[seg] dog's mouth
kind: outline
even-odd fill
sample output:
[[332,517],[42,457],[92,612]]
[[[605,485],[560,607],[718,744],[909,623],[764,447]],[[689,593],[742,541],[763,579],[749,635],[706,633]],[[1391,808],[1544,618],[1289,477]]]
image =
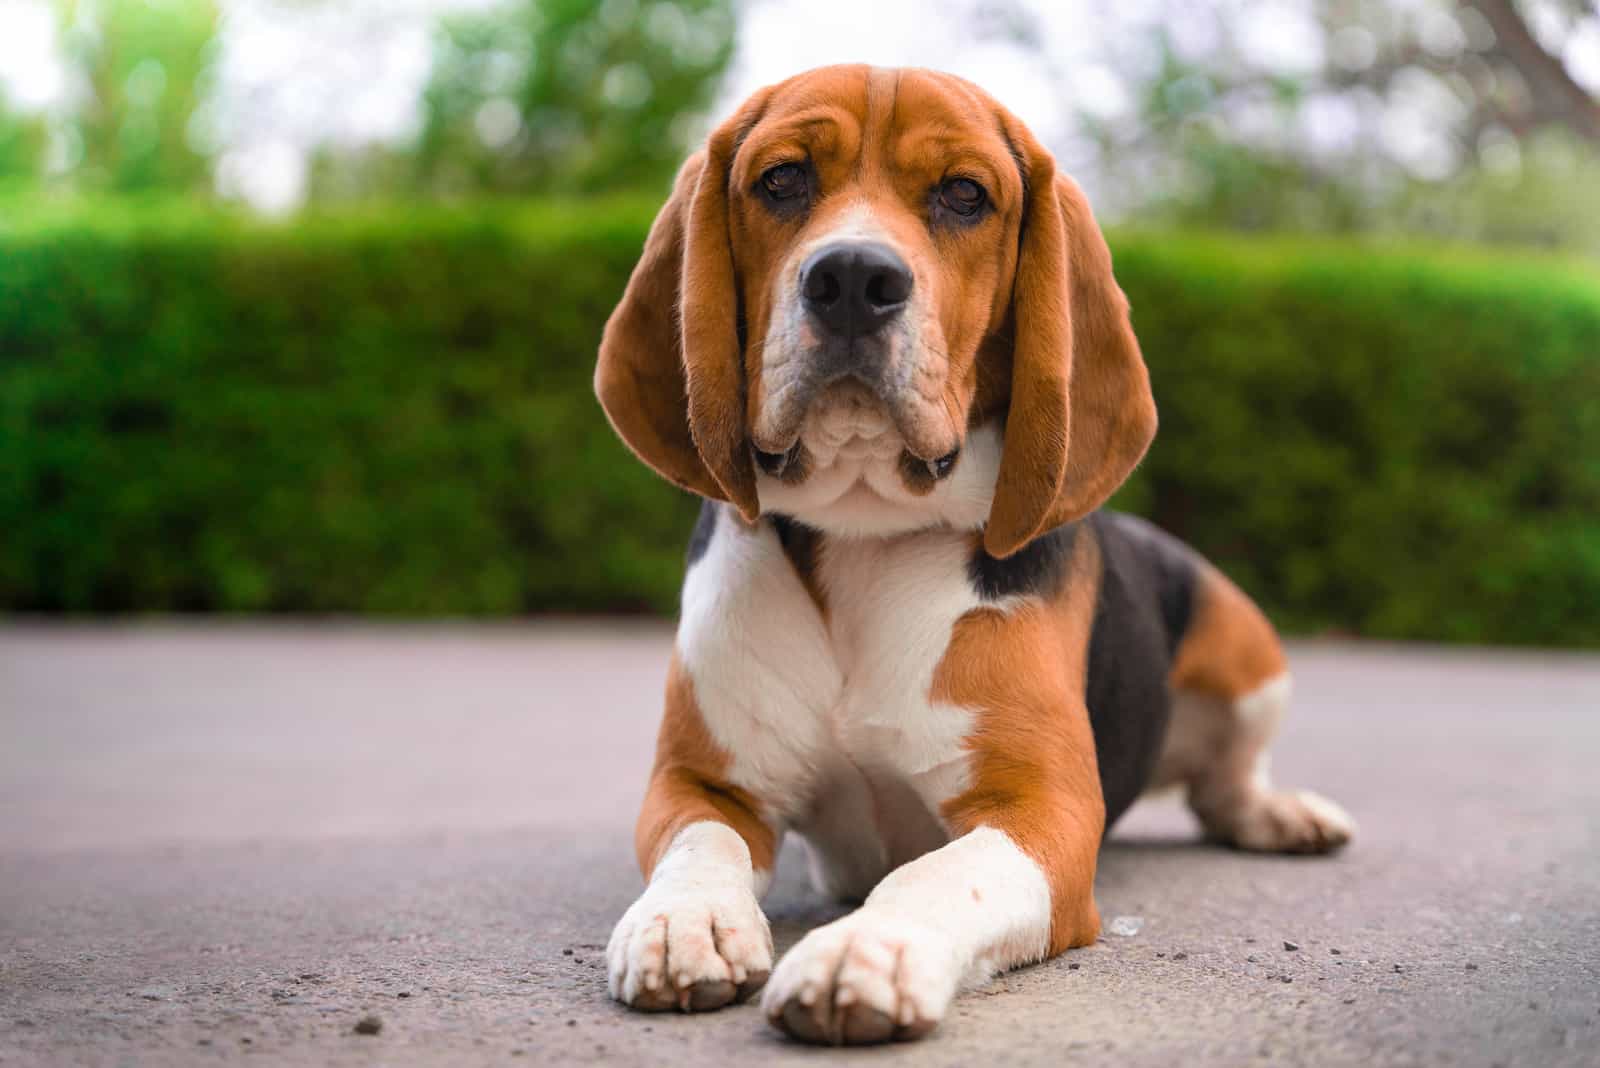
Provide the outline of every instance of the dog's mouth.
[[959,429],[946,410],[940,390],[923,381],[908,381],[887,386],[881,382],[870,382],[852,371],[783,383],[768,398],[750,436],[758,463],[767,473],[792,464],[797,445],[819,457],[881,455],[886,449],[890,457],[902,450],[934,472],[947,471],[961,443]]
[[929,455],[909,442],[891,408],[873,388],[853,377],[846,377],[818,390],[787,440],[753,437],[753,454],[758,467],[769,476],[795,482],[811,470],[830,468],[841,462],[897,464],[909,488],[923,489],[945,478],[954,467],[960,451],[960,440]]

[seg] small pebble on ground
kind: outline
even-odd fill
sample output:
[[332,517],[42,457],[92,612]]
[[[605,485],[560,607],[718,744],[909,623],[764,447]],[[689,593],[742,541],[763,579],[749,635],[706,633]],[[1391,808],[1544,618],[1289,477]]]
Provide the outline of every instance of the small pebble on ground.
[[381,1019],[375,1015],[368,1015],[357,1022],[354,1027],[354,1033],[361,1035],[376,1035],[381,1032],[383,1025]]

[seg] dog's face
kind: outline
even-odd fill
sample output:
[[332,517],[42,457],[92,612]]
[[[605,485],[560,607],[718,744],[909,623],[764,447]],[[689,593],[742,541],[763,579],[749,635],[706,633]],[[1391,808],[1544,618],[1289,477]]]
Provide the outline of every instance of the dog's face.
[[923,500],[956,471],[978,389],[978,349],[1003,327],[1015,274],[1023,179],[991,111],[964,84],[934,75],[826,71],[779,87],[734,156],[730,184],[730,236],[745,309],[747,405],[762,505],[829,524],[851,524],[873,533],[969,505],[967,518],[981,521],[988,511],[997,456],[968,461],[987,484]]
[[770,510],[844,533],[886,534],[942,522],[984,530],[989,552],[1008,555],[1041,531],[1092,510],[1120,483],[1145,450],[1156,422],[1147,379],[1103,241],[1081,195],[1019,122],[971,84],[933,72],[843,67],[814,71],[758,93],[685,165],[602,345],[596,388],[618,432],[648,463],[684,487],[736,504],[748,519]]
[[[746,311],[750,417],[759,460],[806,448],[798,441],[807,413],[835,386],[888,416],[904,443],[909,467],[923,475],[960,449],[974,392],[978,344],[1001,329],[1014,276],[1023,193],[1021,175],[991,114],[958,82],[916,73],[888,83],[848,72],[828,72],[780,87],[734,157],[730,186],[730,233]],[[924,488],[925,479],[911,478],[908,489]]]

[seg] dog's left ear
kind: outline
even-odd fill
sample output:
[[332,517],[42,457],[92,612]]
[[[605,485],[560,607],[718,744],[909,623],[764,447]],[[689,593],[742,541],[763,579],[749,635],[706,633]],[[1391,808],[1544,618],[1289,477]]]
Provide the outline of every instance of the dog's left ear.
[[691,157],[680,170],[672,197],[657,216],[624,295],[605,328],[595,375],[596,393],[619,436],[652,468],[678,485],[709,498],[732,502],[749,521],[760,513],[745,422],[745,386],[728,215],[728,190],[731,161],[740,132],[748,128],[764,99],[760,94],[711,135],[704,150]]
[[985,551],[998,558],[1011,555],[1042,532],[1085,515],[1104,502],[1135,468],[1155,435],[1157,417],[1147,371],[1129,320],[1128,302],[1113,277],[1110,252],[1080,188],[1057,170],[1052,156],[1020,128],[1011,134],[1026,173],[1027,197],[1012,303],[1015,336],[1009,405],[1002,460],[984,538]]

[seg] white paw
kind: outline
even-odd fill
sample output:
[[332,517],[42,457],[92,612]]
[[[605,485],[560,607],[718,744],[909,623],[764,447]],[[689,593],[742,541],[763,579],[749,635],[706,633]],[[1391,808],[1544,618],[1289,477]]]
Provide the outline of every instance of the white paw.
[[1249,806],[1238,814],[1230,837],[1235,845],[1248,850],[1300,853],[1326,853],[1334,851],[1348,843],[1354,833],[1354,821],[1339,805],[1310,791],[1284,791],[1261,794]]
[[708,887],[702,885],[689,888],[651,886],[626,912],[614,930],[607,949],[610,992],[614,998],[638,1010],[709,1011],[743,999],[762,987],[772,969],[772,942],[768,923],[753,892],[744,886]]
[[771,1025],[800,1040],[837,1045],[872,1043],[919,1037],[934,1028],[944,1015],[961,978],[961,969],[945,936],[932,929],[893,915],[864,909],[811,932],[782,958],[762,998],[762,1008]]

